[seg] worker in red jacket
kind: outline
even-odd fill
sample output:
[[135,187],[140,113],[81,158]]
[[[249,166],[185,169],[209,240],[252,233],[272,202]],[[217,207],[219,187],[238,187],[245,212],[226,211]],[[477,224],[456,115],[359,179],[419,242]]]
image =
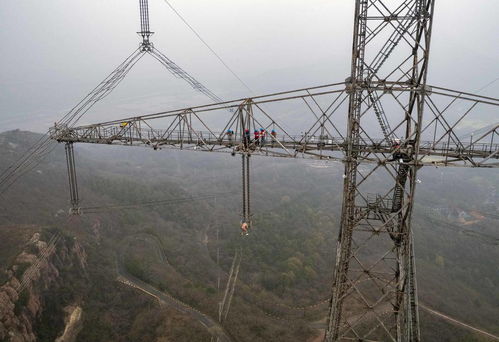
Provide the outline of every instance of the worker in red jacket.
[[265,145],[266,136],[266,132],[265,129],[261,128],[260,129],[260,145],[263,146]]

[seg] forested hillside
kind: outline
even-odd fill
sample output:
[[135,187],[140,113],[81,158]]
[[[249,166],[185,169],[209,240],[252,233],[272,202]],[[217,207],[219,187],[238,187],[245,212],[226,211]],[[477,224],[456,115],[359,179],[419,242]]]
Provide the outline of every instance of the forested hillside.
[[[341,204],[343,166],[337,163],[251,158],[252,208],[254,227],[249,236],[240,238],[241,161],[239,156],[107,146],[75,145],[77,169],[83,215],[68,218],[68,190],[64,152],[62,144],[0,197],[0,282],[22,242],[8,243],[18,238],[15,228],[31,224],[35,231],[56,230],[81,242],[88,256],[85,274],[87,281],[68,281],[63,290],[71,294],[58,301],[49,301],[56,293],[47,290],[46,299],[51,315],[64,317],[63,308],[75,303],[82,307],[82,326],[76,341],[209,341],[217,332],[235,341],[312,341],[321,335],[331,283]],[[420,301],[423,305],[494,334],[499,334],[499,230],[499,198],[494,189],[499,189],[499,174],[493,170],[461,169],[425,169],[420,172],[413,223]],[[422,333],[426,341],[489,341],[485,337],[449,323],[421,309]],[[17,131],[0,133],[0,170],[5,169],[39,137],[34,133]],[[224,326],[218,326],[218,303],[223,297],[234,256],[238,250],[242,250],[239,276]],[[147,285],[163,294],[157,298],[117,280],[125,277]],[[41,341],[50,341],[61,334],[60,325],[47,332],[43,313],[37,326],[45,328]],[[207,319],[196,317],[197,310]]]

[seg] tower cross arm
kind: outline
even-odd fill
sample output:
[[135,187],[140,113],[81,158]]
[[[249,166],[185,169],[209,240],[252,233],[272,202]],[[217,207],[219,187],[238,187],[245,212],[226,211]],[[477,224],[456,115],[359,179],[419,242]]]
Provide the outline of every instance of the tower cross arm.
[[[266,129],[268,135],[264,145],[252,146],[252,154],[273,157],[300,158],[345,161],[348,144],[345,133],[338,129],[338,119],[333,119],[334,112],[329,116],[312,115],[306,116],[293,108],[300,101],[308,103],[323,101],[325,97],[342,96],[348,92],[348,86],[344,82],[327,85],[282,92],[253,97],[143,115],[136,115],[116,120],[75,127],[55,126],[50,129],[50,137],[60,142],[71,142],[150,147],[156,149],[168,148],[212,152],[243,153],[244,137],[237,125],[238,108],[251,108],[250,129]],[[499,167],[499,124],[495,124],[471,138],[459,138],[451,126],[441,134],[428,139],[421,139],[416,159],[409,161],[394,157],[403,149],[382,136],[365,139],[353,146],[362,162],[374,164],[397,164],[401,162],[419,165],[442,166]],[[472,104],[484,104],[494,109],[499,106],[499,100],[462,92],[450,91],[435,87],[432,96],[439,96],[439,92],[454,99],[464,100]],[[303,126],[293,134],[291,130],[286,131],[283,127],[290,127],[299,117]],[[262,106],[269,104],[278,110],[271,115]],[[442,118],[449,113],[442,111],[435,114],[437,118],[433,120],[443,122]],[[332,127],[325,134],[316,129],[319,125]],[[390,91],[405,92],[405,88],[392,86]],[[431,120],[428,120],[428,131],[431,131]],[[236,134],[226,134],[233,130]],[[272,131],[280,134],[271,135]],[[304,132],[303,127],[309,128]]]

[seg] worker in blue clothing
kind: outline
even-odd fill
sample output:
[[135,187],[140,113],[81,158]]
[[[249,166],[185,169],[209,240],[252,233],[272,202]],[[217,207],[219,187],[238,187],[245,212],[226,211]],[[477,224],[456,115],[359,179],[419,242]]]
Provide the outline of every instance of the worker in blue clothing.
[[272,146],[275,146],[275,142],[277,141],[277,133],[275,129],[272,129],[271,133],[272,139]]
[[234,132],[230,129],[228,129],[226,133],[227,137],[228,137],[229,145],[232,145],[233,136]]

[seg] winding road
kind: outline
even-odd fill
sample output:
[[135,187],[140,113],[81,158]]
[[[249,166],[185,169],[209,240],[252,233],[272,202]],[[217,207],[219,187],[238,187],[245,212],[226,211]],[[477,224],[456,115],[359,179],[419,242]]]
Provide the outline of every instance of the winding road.
[[[155,236],[147,233],[139,233],[126,238],[121,246],[118,267],[118,275],[116,280],[126,285],[134,288],[156,299],[160,304],[169,306],[181,312],[188,314],[191,318],[200,322],[217,341],[224,342],[232,342],[234,340],[226,330],[215,320],[196,309],[186,304],[166,293],[159,290],[153,286],[127,273],[122,264],[124,243],[128,241],[130,237],[141,238],[149,242],[153,242],[159,259],[165,263],[169,263],[161,245],[161,241]],[[485,331],[462,322],[430,308],[420,303],[420,308],[453,324],[480,334],[492,339],[499,341],[499,337]],[[312,322],[310,327],[320,330],[325,329],[325,322]],[[384,314],[388,308],[382,307],[380,315]],[[354,316],[349,320],[354,322],[357,316]]]
[[[208,332],[220,342],[231,342],[236,341],[230,335],[216,320],[172,296],[141,280],[128,273],[123,266],[123,255],[125,243],[129,241],[128,238],[123,240],[118,259],[117,271],[118,273],[116,280],[123,284],[136,289],[143,293],[156,299],[161,305],[165,305],[185,314],[189,315],[192,319],[197,321],[206,328]],[[160,242],[156,236],[144,233],[133,235],[131,237],[141,237],[148,241],[153,241],[158,252],[158,256],[162,262],[167,262],[167,260]]]

